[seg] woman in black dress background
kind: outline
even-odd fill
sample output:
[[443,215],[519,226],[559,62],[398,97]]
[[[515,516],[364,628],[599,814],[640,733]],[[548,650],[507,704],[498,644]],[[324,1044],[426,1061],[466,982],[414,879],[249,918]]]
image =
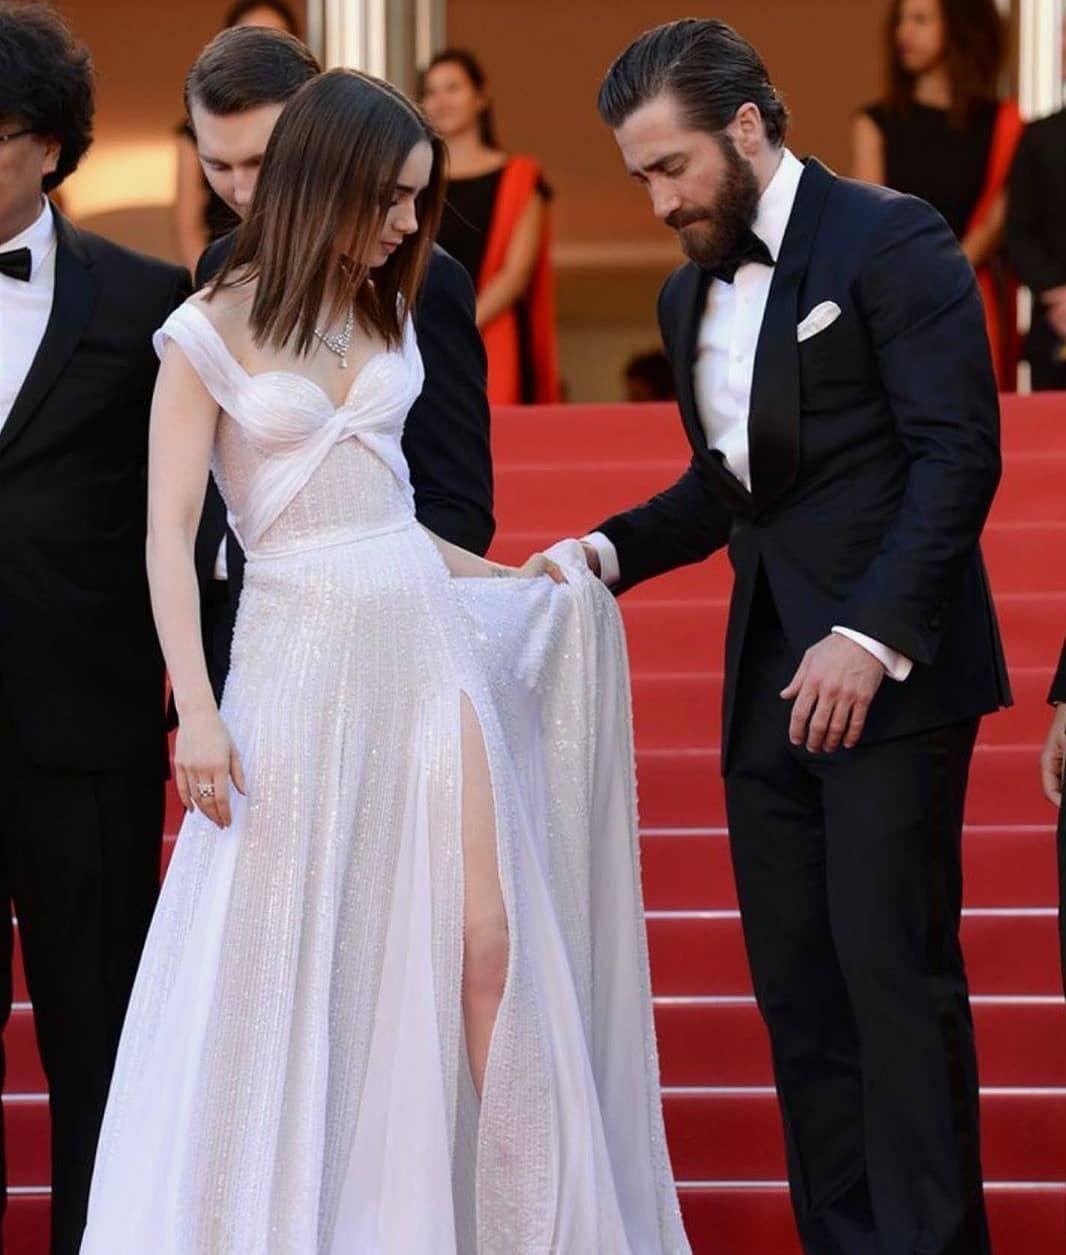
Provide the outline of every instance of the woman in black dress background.
[[884,99],[866,107],[853,120],[853,176],[923,198],[941,211],[978,275],[1000,387],[1013,387],[1016,361],[1014,286],[1003,271],[1001,250],[1006,216],[1006,181],[1023,125],[1015,103],[998,99],[999,76],[1005,55],[1006,28],[994,0],[892,0],[885,29],[886,91]]
[[548,206],[552,195],[538,163],[531,157],[506,153],[498,142],[486,77],[474,54],[462,49],[448,49],[436,55],[421,75],[418,96],[431,123],[446,142],[449,157],[445,207],[437,241],[467,269],[477,289],[477,317],[488,355],[488,397],[493,404],[551,402],[559,400],[553,285],[548,252],[550,239]]

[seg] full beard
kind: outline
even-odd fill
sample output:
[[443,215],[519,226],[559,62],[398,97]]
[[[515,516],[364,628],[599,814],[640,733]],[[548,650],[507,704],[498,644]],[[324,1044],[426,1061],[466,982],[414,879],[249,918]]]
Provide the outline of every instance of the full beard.
[[681,219],[667,219],[667,224],[675,228],[684,254],[703,268],[714,268],[735,253],[745,233],[755,220],[759,197],[757,181],[752,167],[739,153],[731,137],[720,133],[716,138],[725,160],[725,170],[719,190],[712,205],[697,211],[690,211]]

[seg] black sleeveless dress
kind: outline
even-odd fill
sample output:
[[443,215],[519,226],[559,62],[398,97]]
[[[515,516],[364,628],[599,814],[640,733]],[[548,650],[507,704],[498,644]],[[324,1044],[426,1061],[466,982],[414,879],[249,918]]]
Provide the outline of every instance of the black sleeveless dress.
[[940,212],[959,239],[963,239],[985,183],[998,107],[998,102],[988,101],[978,105],[969,123],[963,128],[952,123],[947,110],[913,102],[904,112],[879,103],[869,105],[863,111],[878,127],[884,139],[885,185],[895,190],[920,197],[931,204]]

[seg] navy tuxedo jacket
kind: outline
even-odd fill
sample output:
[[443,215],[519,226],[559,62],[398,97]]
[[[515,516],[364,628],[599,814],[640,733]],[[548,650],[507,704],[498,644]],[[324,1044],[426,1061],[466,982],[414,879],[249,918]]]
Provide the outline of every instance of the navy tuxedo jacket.
[[[735,576],[726,651],[723,765],[758,571],[764,571],[796,659],[838,624],[866,634],[912,658],[916,666],[905,683],[883,682],[863,733],[865,744],[979,716],[1010,702],[1009,685],[979,540],[1001,473],[998,402],[981,303],[972,271],[944,220],[925,201],[837,177],[816,160],[808,158],[775,269],[755,358],[749,429],[753,491],[749,492],[707,445],[697,410],[693,374],[697,337],[711,277],[692,262],[681,267],[665,282],[658,310],[664,344],[675,371],[681,417],[692,447],[692,464],[678,482],[644,505],[599,525],[618,550],[621,590],[728,545]],[[815,306],[835,301],[842,314],[824,330],[799,344],[796,327]]]

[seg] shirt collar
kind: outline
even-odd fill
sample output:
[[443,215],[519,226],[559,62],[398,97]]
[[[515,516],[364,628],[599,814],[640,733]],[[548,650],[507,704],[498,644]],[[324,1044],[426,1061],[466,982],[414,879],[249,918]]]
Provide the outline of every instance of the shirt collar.
[[31,267],[31,279],[36,274],[56,243],[56,229],[50,202],[44,198],[41,212],[37,219],[21,232],[7,242],[0,244],[0,252],[7,252],[22,248],[29,248],[32,256]]
[[759,200],[756,217],[752,227],[753,231],[766,245],[776,262],[778,258],[801,178],[805,168],[802,162],[788,149],[784,147],[778,167]]

